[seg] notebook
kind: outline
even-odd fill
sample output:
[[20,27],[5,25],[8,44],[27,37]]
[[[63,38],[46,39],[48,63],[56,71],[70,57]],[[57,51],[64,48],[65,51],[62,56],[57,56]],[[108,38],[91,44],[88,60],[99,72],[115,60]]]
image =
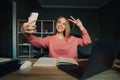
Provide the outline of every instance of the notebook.
[[102,72],[107,70],[111,68],[113,64],[114,60],[116,57],[118,52],[116,52],[120,50],[120,42],[119,40],[109,39],[101,39],[96,41],[95,41],[92,47],[91,55],[90,56],[88,61],[81,62],[80,61],[79,66],[58,66],[58,68],[71,75],[79,79],[80,80],[86,80],[86,79],[95,75]]

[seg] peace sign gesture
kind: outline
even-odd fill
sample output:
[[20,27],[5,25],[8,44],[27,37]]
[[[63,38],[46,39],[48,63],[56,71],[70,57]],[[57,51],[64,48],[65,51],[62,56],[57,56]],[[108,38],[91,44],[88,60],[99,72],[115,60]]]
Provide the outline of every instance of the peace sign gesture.
[[81,21],[79,20],[81,19],[75,19],[74,17],[70,16],[71,19],[67,19],[77,25],[80,29],[81,30],[85,29],[84,28],[84,27]]

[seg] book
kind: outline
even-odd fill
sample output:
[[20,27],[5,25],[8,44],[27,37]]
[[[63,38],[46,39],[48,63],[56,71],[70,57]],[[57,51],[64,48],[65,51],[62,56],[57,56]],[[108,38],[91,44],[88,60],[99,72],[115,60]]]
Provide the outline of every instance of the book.
[[33,65],[34,66],[52,66],[65,65],[79,65],[77,61],[75,59],[71,58],[64,57],[52,58],[46,57],[42,57],[38,59]]
[[6,58],[0,57],[0,62],[10,61],[12,59],[10,58]]

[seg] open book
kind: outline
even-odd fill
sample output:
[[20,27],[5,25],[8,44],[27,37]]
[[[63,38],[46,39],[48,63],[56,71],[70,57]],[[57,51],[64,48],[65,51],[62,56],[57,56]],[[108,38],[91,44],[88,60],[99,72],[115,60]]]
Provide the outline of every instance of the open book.
[[76,60],[72,58],[68,58],[64,57],[54,58],[42,57],[43,58],[39,58],[33,65],[34,66],[52,66],[65,65],[79,65]]

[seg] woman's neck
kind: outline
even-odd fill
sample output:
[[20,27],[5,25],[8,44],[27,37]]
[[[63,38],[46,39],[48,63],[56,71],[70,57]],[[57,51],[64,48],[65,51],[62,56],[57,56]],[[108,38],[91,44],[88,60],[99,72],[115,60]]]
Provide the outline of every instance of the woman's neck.
[[61,33],[57,33],[55,36],[60,39],[64,39],[66,37]]

